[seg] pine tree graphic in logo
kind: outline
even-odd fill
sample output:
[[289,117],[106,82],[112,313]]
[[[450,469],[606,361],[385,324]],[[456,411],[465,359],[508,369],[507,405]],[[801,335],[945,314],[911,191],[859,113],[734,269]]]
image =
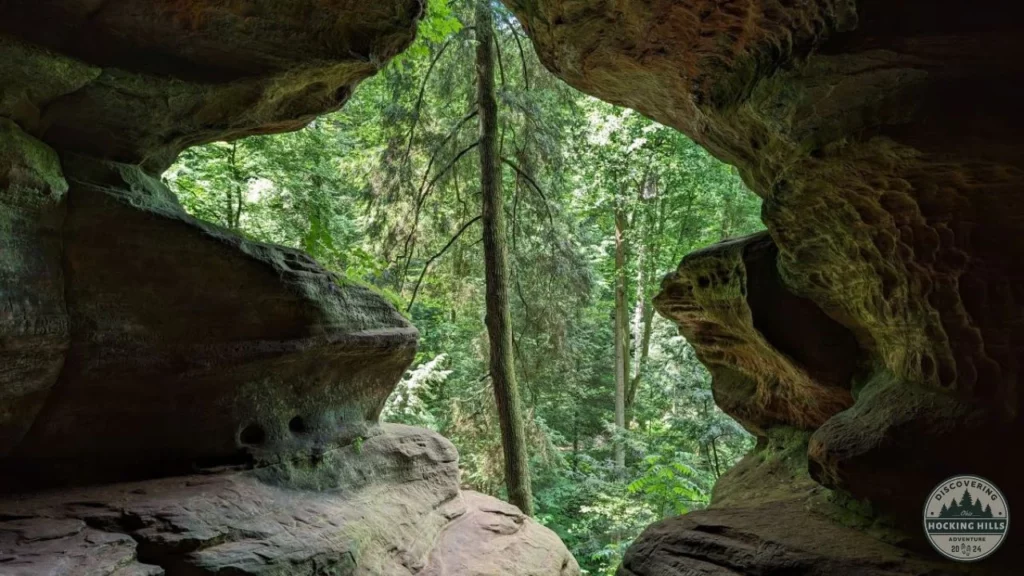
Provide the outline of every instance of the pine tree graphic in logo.
[[935,488],[929,497],[924,510],[924,522],[926,534],[937,551],[950,558],[961,561],[975,561],[986,557],[995,551],[1005,538],[1009,523],[1009,513],[1005,499],[1000,491],[990,482],[980,477],[964,475],[951,478],[944,481]]
[[978,518],[994,518],[990,504],[986,504],[983,511],[981,498],[972,498],[970,491],[966,487],[959,502],[954,499],[948,508],[944,503],[938,516],[940,518],[960,519],[965,517]]

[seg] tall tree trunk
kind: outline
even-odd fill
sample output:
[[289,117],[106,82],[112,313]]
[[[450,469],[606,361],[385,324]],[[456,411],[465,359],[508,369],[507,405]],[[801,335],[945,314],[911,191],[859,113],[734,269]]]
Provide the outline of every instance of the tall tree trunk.
[[508,270],[503,198],[499,160],[497,153],[498,122],[494,80],[493,17],[488,0],[477,0],[475,13],[476,55],[480,128],[479,152],[481,173],[482,213],[486,284],[486,322],[490,343],[490,373],[494,390],[500,424],[505,464],[505,479],[510,502],[520,508],[526,515],[532,515],[533,508],[523,420],[513,361],[512,338],[508,291]]
[[234,207],[235,189],[237,186],[237,173],[236,162],[237,142],[232,142],[227,157],[229,173],[231,177],[231,183],[224,192],[225,198],[225,215],[226,227],[231,230],[235,230],[234,217],[235,211]]
[[649,299],[642,300],[643,309],[642,328],[641,332],[639,356],[634,374],[626,390],[625,403],[625,422],[627,426],[633,421],[635,401],[642,380],[649,356],[653,325],[654,308]]
[[626,296],[625,269],[626,252],[625,235],[627,223],[625,213],[620,203],[617,203],[615,213],[615,304],[614,327],[615,371],[615,429],[617,438],[614,443],[615,468],[620,474],[625,470],[625,448],[623,438],[625,430],[625,412],[626,380],[628,376],[628,316]]
[[656,273],[660,257],[661,239],[664,232],[664,202],[659,196],[655,196],[656,209],[648,211],[652,221],[656,220],[657,226],[648,220],[648,247],[640,264],[639,283],[637,290],[637,310],[640,314],[640,325],[637,329],[640,346],[635,371],[626,392],[625,405],[625,421],[627,426],[633,421],[635,401],[649,357],[653,326],[654,309],[651,300],[648,296],[649,292],[647,285]]

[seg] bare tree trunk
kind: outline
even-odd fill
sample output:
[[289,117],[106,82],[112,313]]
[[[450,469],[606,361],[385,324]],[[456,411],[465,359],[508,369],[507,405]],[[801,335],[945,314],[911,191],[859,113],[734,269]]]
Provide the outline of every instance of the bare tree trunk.
[[653,325],[654,311],[653,304],[648,296],[647,284],[651,281],[656,273],[660,255],[661,237],[664,232],[664,203],[660,197],[656,197],[657,209],[649,212],[657,222],[657,227],[649,221],[647,226],[649,235],[653,229],[653,240],[648,236],[648,247],[639,265],[640,271],[637,292],[637,311],[640,315],[641,325],[637,331],[640,344],[635,372],[626,392],[625,405],[625,421],[627,426],[633,421],[635,401],[649,357]]
[[716,443],[717,437],[713,437],[711,440],[711,444],[712,452],[714,459],[714,467],[716,479],[721,476],[719,461]]
[[630,424],[634,417],[634,409],[636,397],[642,380],[649,356],[653,325],[654,308],[650,301],[646,298],[642,301],[643,311],[643,321],[640,339],[640,350],[635,372],[626,390],[625,403],[625,424]]
[[234,230],[233,220],[234,212],[234,191],[236,174],[234,169],[236,148],[237,143],[232,143],[227,159],[229,171],[231,175],[231,185],[227,187],[224,192],[225,200],[225,222],[228,229]]
[[490,372],[498,411],[505,462],[505,479],[510,502],[520,508],[524,514],[532,515],[533,507],[523,419],[513,362],[512,337],[508,291],[508,270],[503,198],[499,159],[497,153],[498,120],[494,81],[493,17],[488,0],[477,0],[475,13],[477,46],[476,51],[480,129],[479,152],[481,171],[482,210],[486,284],[486,322],[490,343]]
[[625,233],[627,224],[625,214],[621,206],[617,204],[615,214],[615,304],[614,327],[615,371],[615,429],[617,437],[614,444],[615,469],[621,474],[625,469],[625,447],[622,437],[625,431],[625,411],[626,381],[628,374],[628,317],[625,280]]

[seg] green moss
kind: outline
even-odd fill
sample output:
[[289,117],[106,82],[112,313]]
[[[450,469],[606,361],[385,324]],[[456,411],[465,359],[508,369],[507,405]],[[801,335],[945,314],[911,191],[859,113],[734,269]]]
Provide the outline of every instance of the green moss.
[[363,288],[380,297],[392,305],[400,316],[408,321],[411,321],[410,316],[405,312],[403,299],[397,293],[385,287],[380,287],[366,281],[349,276],[343,272],[339,273],[335,271],[338,279],[338,283],[342,286],[353,286]]
[[[0,118],[0,165],[19,168],[15,170],[8,169],[0,173],[0,187],[8,189],[6,201],[26,205],[37,205],[46,200],[58,200],[68,189],[57,153],[48,146],[27,134],[16,123],[4,118]],[[24,190],[25,194],[10,193]]]
[[812,508],[825,515],[838,524],[865,532],[877,539],[892,544],[902,544],[908,540],[907,535],[900,531],[892,520],[881,514],[866,500],[858,499],[845,491],[837,490],[823,490],[820,498],[812,503]]
[[0,77],[5,81],[0,93],[0,116],[12,118],[33,133],[39,122],[38,113],[45,105],[64,95],[74,92],[98,78],[101,73],[100,68],[90,66],[80,61],[35,46],[22,43],[10,37],[0,36]]
[[794,476],[802,476],[807,474],[807,448],[810,435],[809,431],[788,427],[774,427],[768,430],[767,444],[757,452],[762,461],[766,463],[781,465]]
[[769,429],[767,437],[761,438],[757,447],[719,480],[715,487],[712,503],[715,507],[730,507],[749,506],[768,502],[809,498],[823,489],[811,479],[807,467],[807,446],[811,432],[787,427],[776,427]]

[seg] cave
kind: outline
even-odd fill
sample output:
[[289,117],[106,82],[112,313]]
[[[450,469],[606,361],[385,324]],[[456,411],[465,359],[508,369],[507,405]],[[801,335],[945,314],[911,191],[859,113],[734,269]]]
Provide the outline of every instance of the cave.
[[[304,252],[245,239],[187,215],[159,177],[185,149],[213,141],[292,131],[345,104],[357,85],[411,45],[424,7],[416,0],[366,2],[166,0],[41,0],[0,3],[0,495],[0,574],[190,575],[197,574],[506,574],[572,576],[580,570],[556,535],[505,502],[460,488],[457,453],[450,442],[432,431],[378,422],[383,404],[415,355],[418,331],[388,300],[362,286],[340,282]],[[979,563],[953,563],[933,553],[921,528],[921,510],[936,482],[967,473],[992,481],[1013,504],[1024,492],[1013,454],[1022,432],[1016,374],[1024,351],[1024,280],[1017,270],[1024,213],[1012,203],[1024,186],[1023,119],[1012,88],[1024,74],[1024,48],[1014,29],[1020,10],[1009,3],[743,0],[503,0],[523,25],[545,66],[569,85],[677,129],[737,170],[761,200],[765,232],[712,245],[688,255],[662,282],[657,311],[674,322],[712,374],[715,403],[758,438],[756,449],[720,480],[708,509],[657,522],[628,548],[619,576],[1018,574],[1023,548],[1012,529],[997,554]]]

